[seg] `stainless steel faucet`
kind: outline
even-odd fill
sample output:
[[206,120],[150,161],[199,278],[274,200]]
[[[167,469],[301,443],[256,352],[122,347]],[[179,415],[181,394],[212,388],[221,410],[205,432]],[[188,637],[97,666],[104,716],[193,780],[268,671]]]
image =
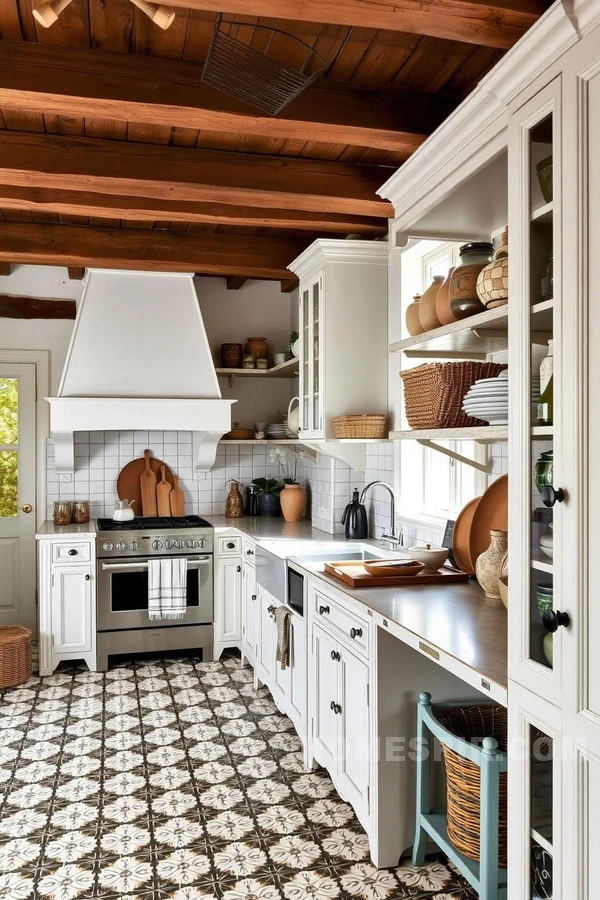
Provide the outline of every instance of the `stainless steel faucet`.
[[396,500],[393,488],[387,483],[383,481],[373,481],[366,485],[361,494],[359,503],[363,503],[368,491],[375,486],[380,486],[386,489],[390,495],[391,500],[390,519],[390,524],[388,532],[384,532],[381,537],[382,542],[387,545],[389,549],[397,549],[401,544],[401,539],[402,533],[398,538],[395,521],[395,508]]

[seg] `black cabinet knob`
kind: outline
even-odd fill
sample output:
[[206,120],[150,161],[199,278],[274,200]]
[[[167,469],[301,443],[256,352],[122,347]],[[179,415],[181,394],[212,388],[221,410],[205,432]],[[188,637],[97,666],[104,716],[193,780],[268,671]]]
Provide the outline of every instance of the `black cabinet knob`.
[[250,549],[249,548],[246,552],[246,554],[247,556],[254,555],[254,551]]
[[358,637],[362,637],[363,632],[362,628],[351,628],[350,631],[350,635],[352,639],[356,639]]
[[570,618],[568,614],[557,610],[548,610],[543,612],[542,619],[544,626],[548,632],[555,633],[559,627],[570,627]]
[[239,564],[236,568],[236,572],[241,572],[241,567]]
[[257,595],[255,594],[252,595],[252,600],[255,601],[256,601],[257,597]]
[[78,551],[75,549],[71,549],[67,552],[69,556],[73,556],[77,555]]
[[544,485],[541,490],[541,495],[542,501],[546,507],[551,508],[558,502],[563,502],[565,498],[565,494],[562,488],[555,489],[552,485]]
[[91,579],[90,573],[85,575],[85,580],[88,581],[92,580]]
[[227,546],[227,549],[234,549],[235,547],[235,543],[231,542],[228,542],[226,546]]
[[330,612],[330,607],[328,606],[319,606],[318,610],[320,615],[329,614]]
[[330,705],[330,709],[336,714],[340,714],[342,709],[341,705],[335,702],[336,701],[331,701]]
[[341,654],[337,651],[332,650],[331,652],[331,656],[332,660],[336,661],[340,661],[341,657]]

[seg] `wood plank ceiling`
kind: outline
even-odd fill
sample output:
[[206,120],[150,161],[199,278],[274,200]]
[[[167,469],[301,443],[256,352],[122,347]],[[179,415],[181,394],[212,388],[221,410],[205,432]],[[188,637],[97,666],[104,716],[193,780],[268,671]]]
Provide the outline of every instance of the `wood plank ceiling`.
[[[385,234],[391,208],[374,193],[551,4],[551,0],[257,0],[171,0],[177,16],[164,32],[128,0],[73,0],[50,29],[41,27],[32,16],[32,0],[0,0],[0,263],[29,262],[80,267],[94,265],[191,271],[229,276],[234,287],[248,277],[286,279],[286,265],[317,236],[375,238]],[[262,36],[256,25],[275,26],[302,38],[327,60],[326,74],[274,118],[201,82],[200,76],[219,11],[244,21],[257,48]]]

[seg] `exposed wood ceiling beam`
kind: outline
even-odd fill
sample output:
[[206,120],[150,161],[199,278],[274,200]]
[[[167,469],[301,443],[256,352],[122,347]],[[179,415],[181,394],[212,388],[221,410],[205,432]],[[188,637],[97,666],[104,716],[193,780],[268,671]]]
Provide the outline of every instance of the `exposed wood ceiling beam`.
[[75,301],[69,300],[46,299],[27,297],[0,295],[0,318],[33,319],[75,319],[76,313],[76,306]]
[[128,122],[256,135],[277,138],[363,146],[411,154],[451,111],[456,104],[432,94],[401,93],[391,97],[359,89],[355,86],[321,83],[304,92],[276,117],[261,115],[255,108],[201,83],[201,65],[141,55],[109,53],[36,43],[1,41],[0,46],[0,108],[71,117],[93,116]]
[[299,279],[290,278],[281,281],[281,293],[290,293],[294,291],[298,287],[299,283]]
[[85,272],[85,267],[74,267],[70,266],[68,269],[68,276],[70,280],[82,280],[84,276]]
[[170,6],[188,9],[283,19],[399,31],[500,48],[510,48],[543,13],[547,7],[539,0],[280,0],[275,4],[270,0],[170,0]]
[[21,263],[72,266],[117,268],[153,271],[182,271],[208,275],[249,277],[279,280],[289,277],[288,264],[307,247],[307,241],[275,238],[244,236],[235,234],[187,233],[137,229],[102,229],[61,225],[43,225],[0,221],[0,261],[9,260]]
[[174,197],[181,201],[204,201],[269,208],[345,213],[389,218],[394,214],[391,204],[378,198],[375,191],[386,179],[392,169],[345,163],[165,146],[33,133],[3,132],[0,144],[0,184],[17,186],[89,191],[120,196],[126,195],[164,200]]
[[110,218],[128,221],[180,222],[266,228],[294,229],[339,234],[358,234],[364,237],[382,237],[388,232],[386,219],[341,214],[271,209],[215,203],[190,202],[173,199],[159,200],[151,198],[107,195],[88,191],[70,191],[47,188],[18,187],[0,184],[0,209],[25,210],[32,213],[46,213]]
[[248,280],[246,277],[241,277],[229,276],[226,281],[227,289],[236,291],[241,289]]
[[11,263],[0,263],[0,276],[4,276],[6,277],[11,275],[12,268],[10,264]]

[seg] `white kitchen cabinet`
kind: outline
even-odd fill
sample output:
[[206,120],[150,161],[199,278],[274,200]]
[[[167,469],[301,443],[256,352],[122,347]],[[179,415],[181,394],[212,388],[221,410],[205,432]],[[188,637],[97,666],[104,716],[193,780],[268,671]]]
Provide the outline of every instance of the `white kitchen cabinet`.
[[369,669],[366,663],[344,648],[340,648],[339,676],[340,680],[339,692],[341,709],[339,714],[340,724],[340,736],[339,775],[344,795],[355,805],[363,806],[367,816],[369,811],[370,757],[370,732],[369,709],[370,700]]
[[242,595],[241,626],[242,630],[241,645],[242,661],[247,661],[255,667],[257,655],[257,632],[258,600],[255,567],[244,558],[242,565]]
[[338,645],[336,640],[322,628],[315,624],[312,629],[311,636],[312,651],[310,656],[311,692],[310,715],[311,751],[314,759],[331,773],[336,769],[339,726],[335,706],[339,702],[338,693]]
[[242,556],[223,556],[219,555],[215,562],[215,576],[214,629],[215,633],[214,646],[214,659],[218,660],[225,649],[233,647],[240,648],[242,640]]
[[43,539],[38,541],[38,575],[40,654],[40,675],[50,675],[61,660],[84,660],[91,671],[96,671],[96,585],[93,540],[78,538],[76,542]]
[[297,732],[304,744],[306,744],[307,702],[307,660],[306,637],[306,622],[302,616],[292,612],[290,623],[290,673],[288,687],[287,706],[287,714],[294,724]]
[[[388,247],[385,242],[320,240],[316,241],[288,267],[299,276],[300,392],[300,437],[309,440],[333,440],[333,418],[337,415],[385,411],[387,407],[387,275]],[[363,351],[368,350],[368,366],[363,365]]]
[[276,607],[280,605],[279,601],[263,588],[259,586],[258,593],[259,612],[258,617],[258,654],[257,673],[260,681],[265,684],[273,691],[275,682],[274,675],[275,668],[276,632],[274,615]]

